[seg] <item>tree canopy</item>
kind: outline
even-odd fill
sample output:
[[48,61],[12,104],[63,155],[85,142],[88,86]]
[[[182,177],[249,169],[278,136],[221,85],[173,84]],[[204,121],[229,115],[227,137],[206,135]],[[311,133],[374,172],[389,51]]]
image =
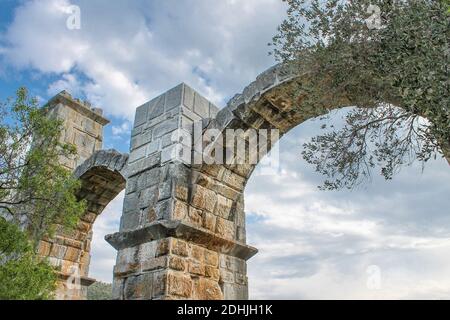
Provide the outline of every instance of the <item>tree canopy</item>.
[[308,67],[309,78],[298,89],[307,93],[301,107],[307,106],[329,108],[323,104],[324,98],[345,96],[356,107],[346,115],[345,125],[341,129],[328,130],[304,145],[303,157],[325,176],[324,189],[352,188],[370,178],[372,169],[378,166],[384,178],[389,179],[403,166],[417,160],[424,163],[433,157],[440,155],[450,159],[450,118],[449,61],[450,18],[448,0],[365,0],[357,1],[285,0],[288,5],[287,18],[280,26],[272,44],[274,57],[298,69]]
[[88,287],[87,292],[87,299],[90,300],[112,300],[112,286],[110,283],[106,283],[99,281],[98,281]]
[[25,88],[20,88],[15,99],[11,99],[0,105],[0,211],[17,224],[24,225],[31,241],[36,247],[39,240],[46,236],[51,236],[56,226],[60,225],[69,228],[75,226],[85,207],[84,203],[77,200],[75,194],[81,183],[66,169],[61,165],[59,160],[63,157],[73,157],[77,151],[74,146],[61,143],[60,136],[62,129],[62,121],[50,116],[45,108],[40,108],[35,98],[30,98]]
[[56,275],[53,268],[44,260],[42,260],[35,254],[26,234],[19,229],[18,226],[0,217],[0,299],[28,300],[31,299],[36,300],[49,299],[53,297],[53,293],[56,285]]
[[51,299],[55,288],[56,273],[45,258],[38,255],[39,241],[45,237],[52,237],[56,228],[61,227],[68,230],[74,227],[85,210],[85,202],[77,200],[76,195],[81,183],[61,164],[60,159],[73,157],[77,152],[74,146],[61,143],[60,136],[62,129],[62,121],[51,116],[48,109],[40,107],[36,99],[29,97],[26,88],[20,88],[15,98],[0,104],[0,299]]

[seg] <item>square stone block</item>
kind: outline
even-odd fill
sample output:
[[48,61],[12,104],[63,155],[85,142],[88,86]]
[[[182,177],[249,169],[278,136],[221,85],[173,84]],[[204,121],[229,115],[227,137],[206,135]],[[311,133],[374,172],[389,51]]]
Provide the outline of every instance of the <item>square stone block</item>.
[[163,94],[150,101],[149,105],[148,116],[148,120],[151,120],[157,117],[162,115],[164,113],[165,95]]
[[182,101],[183,88],[183,84],[181,84],[173,88],[166,92],[166,98],[165,111],[171,110],[173,108],[181,105]]
[[183,101],[183,105],[187,107],[188,109],[193,110],[194,106],[194,99],[195,91],[191,88],[185,84],[184,85],[184,92]]
[[199,116],[202,118],[209,118],[209,101],[198,93],[195,93],[194,104],[194,112]]
[[135,118],[134,127],[138,127],[139,126],[147,121],[147,114],[149,105],[147,103],[141,106],[136,109]]
[[148,273],[139,276],[131,277],[127,278],[124,289],[124,295],[125,299],[134,300],[152,299],[153,283],[153,273]]
[[201,300],[223,300],[223,294],[217,281],[201,277],[195,281],[193,285],[193,298]]
[[173,295],[179,296],[185,298],[187,298],[191,297],[192,289],[192,281],[190,277],[189,276],[182,273],[169,272],[168,275],[168,294]]

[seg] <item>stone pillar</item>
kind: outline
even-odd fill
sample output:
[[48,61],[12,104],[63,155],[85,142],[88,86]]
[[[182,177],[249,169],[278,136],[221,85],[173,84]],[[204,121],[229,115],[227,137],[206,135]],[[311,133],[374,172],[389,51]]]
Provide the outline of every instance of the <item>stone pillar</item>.
[[[113,299],[248,299],[248,292],[246,270],[246,260],[255,254],[257,250],[245,244],[245,235],[243,201],[231,201],[209,187],[199,183],[195,169],[191,162],[193,155],[191,151],[192,144],[186,136],[192,134],[194,124],[207,125],[208,119],[216,117],[218,108],[185,84],[181,84],[138,108],[132,133],[130,154],[128,166],[126,191],[119,233],[106,236],[106,240],[119,251],[114,269]],[[235,192],[241,199],[243,194]]]
[[73,171],[96,151],[102,149],[103,139],[103,127],[111,122],[103,117],[101,108],[92,108],[89,103],[72,97],[68,92],[63,91],[49,100],[48,105],[49,114],[55,116],[59,119],[63,120],[63,130],[61,133],[61,142],[77,146],[77,156],[73,159],[61,158],[61,162],[68,170]]
[[[69,233],[65,232],[60,227],[53,239],[43,239],[39,246],[39,254],[44,257],[48,257],[51,264],[59,269],[59,276],[56,294],[56,299],[67,300],[73,300],[86,299],[87,289],[96,280],[88,278],[88,271],[90,259],[90,245],[92,238],[92,224],[96,216],[89,212],[83,216],[76,229]],[[77,155],[73,159],[61,158],[61,162],[68,170],[73,171],[82,163],[98,150],[102,149],[103,133],[103,127],[110,122],[103,117],[101,109],[92,108],[88,103],[73,98],[66,91],[62,91],[50,100],[47,105],[49,115],[63,120],[63,130],[61,134],[61,142],[77,146]]]

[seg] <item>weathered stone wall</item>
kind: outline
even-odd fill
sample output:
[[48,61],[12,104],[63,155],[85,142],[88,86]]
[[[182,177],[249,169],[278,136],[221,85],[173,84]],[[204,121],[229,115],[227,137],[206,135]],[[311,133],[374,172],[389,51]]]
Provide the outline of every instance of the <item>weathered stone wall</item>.
[[118,251],[114,272],[113,299],[248,299],[248,287],[246,261],[256,253],[256,249],[246,244],[246,231],[243,193],[246,184],[257,164],[248,160],[249,154],[244,155],[245,164],[208,164],[204,162],[197,164],[193,161],[198,155],[197,138],[186,139],[198,127],[201,131],[211,129],[219,134],[200,143],[210,145],[212,150],[221,150],[226,155],[227,147],[221,141],[226,137],[227,129],[242,129],[237,140],[245,140],[253,129],[278,129],[278,134],[264,142],[258,141],[259,161],[284,134],[302,122],[336,108],[357,104],[349,99],[344,89],[338,96],[324,96],[319,106],[306,106],[303,102],[308,91],[302,89],[302,83],[308,83],[308,66],[293,71],[285,65],[277,65],[264,72],[241,93],[233,97],[224,109],[219,109],[184,83],[138,108],[132,133],[130,158],[112,151],[92,153],[101,146],[101,128],[106,122],[98,112],[73,99],[65,93],[54,99],[55,113],[67,120],[63,138],[67,142],[74,143],[79,147],[80,155],[74,162],[67,162],[66,167],[73,169],[87,159],[74,173],[84,182],[79,197],[88,200],[89,207],[78,228],[71,235],[59,233],[55,239],[43,241],[40,250],[56,265],[61,267],[62,275],[68,276],[68,268],[75,266],[80,270],[82,285],[80,290],[74,291],[64,287],[65,281],[59,291],[59,297],[67,299],[84,298],[87,286],[93,280],[87,279],[92,224],[107,204],[126,186],[125,196],[119,232],[105,237]]
[[48,257],[51,264],[59,270],[58,288],[56,294],[56,299],[85,299],[87,294],[87,287],[96,280],[88,278],[93,224],[96,218],[116,195],[125,188],[125,179],[122,173],[129,157],[112,150],[101,150],[103,137],[103,128],[109,121],[102,117],[101,110],[91,108],[88,104],[72,98],[68,93],[63,91],[48,102],[49,114],[63,120],[64,129],[61,135],[61,142],[73,144],[77,147],[77,155],[74,159],[60,158],[61,163],[74,173],[82,182],[82,187],[77,197],[87,201],[87,210],[74,230],[69,233],[59,226],[54,237],[50,239],[44,239],[40,242],[39,251],[40,256]]
[[[132,138],[125,197],[120,232],[106,238],[118,250],[113,287],[114,299],[200,299],[247,298],[246,260],[257,251],[245,245],[245,224],[242,195],[236,188],[242,181],[229,170],[220,171],[225,182],[216,188],[200,183],[192,184],[194,172],[191,165],[191,145],[178,138],[184,133],[192,134],[194,123],[206,124],[218,113],[218,108],[185,84],[181,84],[137,109]],[[239,203],[235,208],[230,197]]]
[[96,151],[102,149],[103,135],[103,126],[107,125],[110,121],[102,116],[102,110],[97,108],[92,108],[88,102],[84,102],[74,98],[66,91],[62,91],[51,99],[48,103],[49,114],[55,116],[59,119],[63,120],[63,130],[61,133],[61,142],[77,146],[77,156],[73,159],[61,158],[60,160],[63,165],[72,171],[76,168],[92,155]]
[[81,200],[87,200],[87,210],[74,230],[68,232],[60,228],[53,238],[41,240],[39,251],[42,256],[48,257],[51,264],[59,269],[59,279],[56,298],[63,300],[74,300],[85,299],[87,294],[87,287],[96,281],[88,277],[93,224],[98,216],[104,209],[125,187],[124,171],[129,156],[121,154],[114,150],[101,150],[96,152],[87,160],[75,170],[75,176],[81,179],[82,186],[77,196]]
[[[202,143],[215,145],[226,154],[227,150],[223,143],[227,129],[243,129],[238,139],[245,140],[249,130],[268,129],[278,129],[280,137],[289,130],[307,119],[318,115],[318,110],[301,110],[301,95],[297,93],[299,77],[280,64],[262,74],[240,94],[232,98],[225,109],[220,110],[184,84],[173,89],[137,109],[132,142],[122,220],[119,233],[108,236],[107,240],[118,250],[113,287],[115,299],[246,299],[248,295],[246,261],[258,251],[246,244],[246,234],[243,192],[246,184],[257,163],[205,164],[195,164],[196,152],[196,137],[189,141],[179,139],[186,132],[192,134],[194,126],[215,130],[220,135]],[[265,152],[269,151],[276,140],[270,139]]]
[[[248,299],[248,287],[246,261],[258,251],[247,245],[243,192],[248,179],[257,163],[237,164],[196,164],[192,162],[198,155],[196,136],[192,140],[184,138],[193,134],[194,127],[201,130],[212,129],[225,137],[227,129],[242,129],[240,140],[245,139],[249,129],[278,129],[281,136],[292,128],[309,118],[318,115],[317,110],[301,110],[301,94],[294,92],[298,87],[299,76],[293,76],[289,69],[279,65],[262,74],[240,94],[234,96],[222,111],[185,84],[181,84],[138,108],[132,133],[130,158],[118,161],[124,167],[112,169],[110,165],[92,166],[93,160],[89,160],[76,171],[85,186],[79,196],[88,200],[90,206],[75,235],[63,235],[64,242],[80,241],[84,244],[75,251],[57,243],[45,246],[45,253],[55,259],[55,264],[62,263],[67,254],[80,269],[83,277],[88,275],[90,234],[95,218],[109,201],[123,188],[126,179],[126,190],[119,232],[105,237],[118,251],[114,272],[113,295],[115,299]],[[88,157],[90,150],[95,149],[101,140],[101,135],[86,129],[85,110],[78,107],[77,120],[68,121],[64,137],[84,127],[86,135],[64,141],[80,143],[80,161]],[[218,137],[213,141],[203,141],[202,144],[216,144],[226,153],[226,148]],[[83,293],[67,295],[63,298],[83,297]],[[267,145],[267,153],[275,140]],[[66,165],[73,169],[76,163]]]

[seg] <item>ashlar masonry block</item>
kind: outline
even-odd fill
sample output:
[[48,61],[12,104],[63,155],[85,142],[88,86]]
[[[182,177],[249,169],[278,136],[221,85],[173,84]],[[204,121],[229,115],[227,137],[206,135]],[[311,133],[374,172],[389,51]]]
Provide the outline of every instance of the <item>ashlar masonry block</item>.
[[[219,109],[196,91],[183,83],[137,108],[132,136],[126,192],[120,229],[118,233],[106,236],[106,240],[118,250],[117,261],[114,270],[114,299],[210,299],[247,298],[246,271],[233,266],[239,263],[246,264],[246,260],[256,253],[256,249],[246,245],[245,241],[236,241],[236,235],[239,225],[237,208],[226,192],[218,193],[217,186],[197,183],[197,174],[191,164],[193,139],[192,134],[194,125],[202,125],[205,120],[215,116]],[[219,170],[224,177],[224,188],[241,187],[241,180],[232,173]],[[219,264],[227,256],[234,264]]]
[[88,102],[84,102],[74,98],[67,91],[62,91],[47,102],[47,107],[49,111],[49,115],[54,116],[63,121],[63,131],[61,134],[61,142],[77,146],[77,156],[73,159],[61,159],[62,164],[68,169],[72,171],[92,155],[96,151],[102,149],[103,135],[103,128],[110,121],[103,117],[103,113],[101,109],[97,108],[92,108]]
[[[97,215],[88,210],[100,212],[100,209],[89,208],[74,231],[70,233],[65,232],[59,228],[53,238],[40,240],[39,249],[39,254],[44,257],[48,257],[51,264],[58,268],[58,274],[57,289],[55,295],[57,299],[71,300],[86,299],[88,286],[96,281],[88,277],[90,257],[90,244],[92,237],[91,227]],[[60,137],[62,143],[74,145],[77,149],[77,155],[73,158],[60,158],[60,163],[69,170],[73,171],[98,151],[102,149],[103,135],[103,128],[110,121],[103,117],[102,110],[91,106],[88,102],[73,98],[68,92],[62,91],[48,101],[46,108],[48,116],[62,120],[63,130]],[[98,175],[93,175],[84,182],[99,186],[98,190],[104,189],[102,196],[93,192],[85,195],[84,198],[89,202],[95,202],[103,207],[117,194],[114,183],[107,186],[108,182],[98,171]],[[73,286],[68,284],[73,279],[77,278]]]

